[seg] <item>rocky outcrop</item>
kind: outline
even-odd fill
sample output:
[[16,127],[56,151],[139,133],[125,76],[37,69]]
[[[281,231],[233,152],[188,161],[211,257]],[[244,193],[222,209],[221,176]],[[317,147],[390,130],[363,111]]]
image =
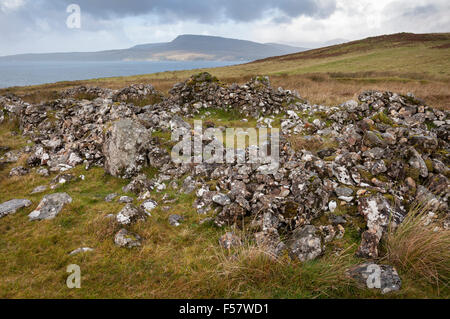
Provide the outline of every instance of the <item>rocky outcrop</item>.
[[131,119],[122,119],[113,123],[106,133],[105,142],[103,146],[103,153],[105,157],[105,170],[113,176],[124,178],[129,178],[140,172],[147,164],[147,154],[150,148],[151,133],[143,126],[137,122]]

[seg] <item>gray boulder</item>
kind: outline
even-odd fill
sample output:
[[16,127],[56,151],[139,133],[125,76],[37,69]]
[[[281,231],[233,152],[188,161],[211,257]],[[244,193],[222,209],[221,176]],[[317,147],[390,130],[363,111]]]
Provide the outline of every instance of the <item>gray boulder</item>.
[[321,238],[315,233],[317,232],[315,226],[311,225],[308,225],[303,227],[295,229],[287,244],[289,250],[289,254],[292,259],[297,259],[303,262],[315,259],[316,258],[321,255],[323,251],[322,247]]
[[105,157],[105,171],[115,177],[130,178],[139,173],[143,167],[147,165],[147,156],[150,146],[151,133],[142,125],[131,119],[128,118],[115,121],[106,133],[105,142],[103,146],[103,153]]
[[66,193],[56,193],[54,194],[46,195],[41,201],[37,208],[32,212],[28,216],[30,221],[37,220],[49,220],[55,218],[59,213],[62,209],[64,205],[72,202],[72,198]]
[[13,214],[19,209],[30,206],[33,203],[29,200],[25,199],[14,199],[0,204],[0,218],[10,214]]

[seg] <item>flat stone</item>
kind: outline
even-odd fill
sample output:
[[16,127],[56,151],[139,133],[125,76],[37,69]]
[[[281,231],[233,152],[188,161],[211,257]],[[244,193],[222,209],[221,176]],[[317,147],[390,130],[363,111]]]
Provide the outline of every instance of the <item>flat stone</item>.
[[29,200],[25,199],[14,199],[0,204],[0,218],[4,217],[4,216],[16,213],[16,211],[24,207],[28,207],[33,203]]
[[46,195],[41,201],[37,208],[32,212],[28,215],[30,220],[30,221],[39,220],[49,220],[55,218],[59,213],[62,209],[64,205],[72,202],[72,198],[66,193],[56,193],[54,194]]

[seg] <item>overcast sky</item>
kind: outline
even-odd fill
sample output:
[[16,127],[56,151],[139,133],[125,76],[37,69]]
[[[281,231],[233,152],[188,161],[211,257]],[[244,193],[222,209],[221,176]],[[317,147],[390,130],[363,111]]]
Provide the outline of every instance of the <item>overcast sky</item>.
[[[295,0],[116,0],[0,0],[0,55],[23,53],[84,51],[92,51],[130,47],[136,44],[171,41],[179,34],[191,34],[214,35],[263,42],[274,42],[306,46],[335,39],[354,40],[370,36],[401,32],[427,33],[432,32],[450,32],[450,0],[442,0]],[[81,29],[69,29],[66,24],[67,17],[71,14],[66,12],[67,6],[73,3],[81,7]]]

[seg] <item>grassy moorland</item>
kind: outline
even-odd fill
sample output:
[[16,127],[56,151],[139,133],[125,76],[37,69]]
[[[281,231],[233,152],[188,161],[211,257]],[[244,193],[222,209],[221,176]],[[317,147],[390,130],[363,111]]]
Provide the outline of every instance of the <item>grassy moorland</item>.
[[[270,58],[242,65],[202,70],[211,73],[223,81],[229,83],[235,82],[242,83],[256,75],[270,75],[273,85],[289,89],[295,89],[305,98],[313,103],[328,104],[338,104],[354,97],[362,91],[367,89],[386,90],[404,94],[411,92],[434,107],[448,108],[450,104],[450,33],[432,34],[416,34],[403,33],[376,37],[284,56]],[[201,70],[186,70],[125,77],[106,78],[83,81],[64,82],[26,87],[17,87],[0,90],[0,95],[9,92],[25,95],[25,99],[31,102],[36,102],[53,97],[55,92],[78,85],[84,85],[120,88],[133,83],[151,83],[158,89],[166,93],[176,82],[185,80],[194,73]]]
[[[33,170],[26,176],[8,178],[8,173],[13,167],[25,164],[26,154],[17,163],[0,166],[0,203],[15,198],[28,198],[34,204],[0,220],[0,298],[288,298],[449,298],[448,282],[430,282],[429,272],[420,272],[420,260],[414,261],[418,266],[417,272],[401,266],[412,240],[424,243],[417,248],[422,251],[433,248],[435,237],[429,229],[407,228],[384,244],[383,249],[397,267],[402,281],[402,290],[385,296],[374,290],[360,289],[347,279],[344,273],[349,266],[362,262],[353,256],[361,239],[357,228],[352,226],[347,229],[344,237],[331,243],[323,257],[306,263],[291,261],[287,255],[275,261],[250,244],[228,253],[219,247],[218,240],[229,229],[219,229],[210,222],[200,223],[205,216],[199,216],[192,204],[195,194],[185,195],[169,188],[162,193],[152,192],[152,198],[161,204],[152,212],[152,217],[129,228],[143,237],[142,248],[132,250],[117,248],[112,240],[119,226],[105,217],[109,214],[115,214],[123,207],[116,202],[106,203],[104,197],[113,192],[123,194],[121,188],[129,182],[106,175],[102,168],[85,169],[80,166],[71,171],[74,176],[85,175],[85,180],[75,180],[59,187],[56,192],[67,192],[73,199],[54,220],[30,222],[27,216],[36,206],[44,195],[54,191],[29,195],[36,186],[49,184],[55,176],[41,177]],[[392,90],[402,93],[413,92],[434,106],[448,108],[450,103],[449,83],[450,79],[450,34],[426,35],[399,35],[374,38],[282,57],[272,58],[243,65],[207,70],[226,82],[243,82],[255,74],[269,74],[273,85],[298,90],[302,96],[316,103],[336,104],[349,99],[366,89]],[[78,85],[87,85],[117,88],[133,83],[149,82],[162,91],[167,91],[174,83],[188,78],[195,71],[181,71],[138,76],[60,83],[0,90],[0,94],[11,92],[21,95],[33,102],[52,98],[56,91]],[[0,125],[0,145],[15,150],[27,146],[27,140],[18,133],[17,123],[6,121]],[[68,264],[80,264],[82,275],[81,289],[67,289],[66,284]],[[213,112],[210,120],[217,124],[243,124],[235,113]],[[181,214],[187,219],[177,228],[170,226],[167,221],[169,214]],[[95,247],[93,252],[71,256],[67,253],[79,247]],[[165,210],[162,198],[165,194],[174,200],[169,211]],[[439,247],[449,247],[448,231],[445,240],[438,239]],[[353,213],[340,206],[336,214]],[[155,173],[151,168],[145,173],[150,177]],[[338,255],[332,254],[337,248],[342,252]],[[410,238],[419,233],[421,238]],[[243,237],[248,235],[235,230]]]

